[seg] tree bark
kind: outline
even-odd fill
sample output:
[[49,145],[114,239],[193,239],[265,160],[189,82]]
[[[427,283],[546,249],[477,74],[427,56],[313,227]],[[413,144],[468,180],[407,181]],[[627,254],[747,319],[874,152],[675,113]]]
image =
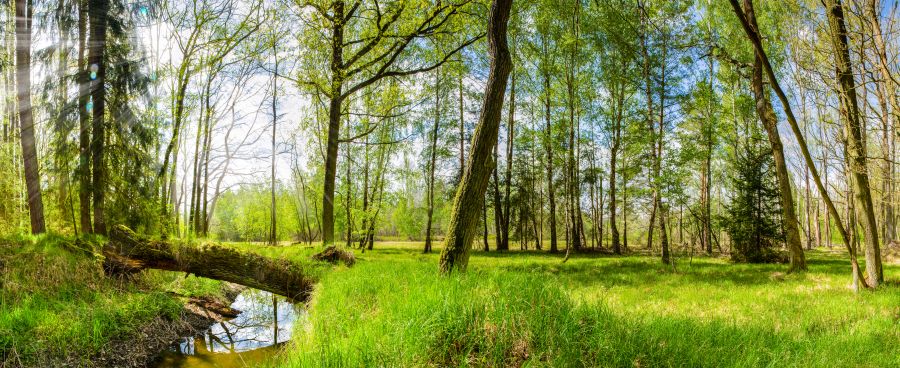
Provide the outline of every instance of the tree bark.
[[[767,133],[775,163],[775,169],[781,197],[782,217],[786,240],[786,245],[790,253],[790,271],[803,271],[807,269],[799,232],[792,193],[791,185],[783,148],[777,126],[777,120],[763,83],[762,59],[760,55],[755,54],[751,81],[755,102],[756,112]],[[759,33],[754,10],[749,0],[744,0],[744,11],[748,21],[754,32]]]
[[475,233],[474,228],[477,223],[477,209],[483,201],[490,173],[496,164],[492,159],[491,152],[497,141],[507,81],[512,68],[512,62],[507,43],[507,25],[513,0],[492,0],[488,21],[487,37],[490,61],[490,70],[483,102],[483,108],[473,141],[468,165],[462,179],[455,199],[447,238],[440,262],[441,273],[448,274],[455,270],[462,271],[466,269],[470,247]]
[[103,248],[105,270],[112,274],[131,274],[147,268],[183,272],[201,277],[231,282],[267,291],[299,301],[303,301],[307,299],[316,280],[305,272],[298,264],[282,260],[275,260],[254,254],[241,252],[234,249],[215,244],[200,247],[180,245],[176,246],[167,242],[150,240],[139,236],[126,227],[119,225],[114,227],[110,233],[110,241]]
[[32,26],[33,10],[31,0],[16,0],[15,4],[16,24],[16,88],[18,103],[18,116],[21,138],[21,143],[26,185],[27,189],[30,223],[32,235],[46,232],[40,181],[39,167],[34,130],[33,113],[31,97],[31,66]]
[[440,70],[435,71],[435,116],[431,140],[431,149],[428,169],[429,169],[428,185],[427,190],[427,211],[425,243],[423,253],[430,253],[432,250],[432,227],[434,204],[434,185],[437,145],[437,141],[439,132],[440,116]]
[[507,136],[506,159],[505,184],[504,207],[504,214],[502,226],[503,236],[502,240],[503,250],[509,250],[509,239],[511,211],[510,207],[512,174],[513,152],[515,133],[515,71],[513,67],[510,78],[510,98],[509,115]]
[[892,142],[893,142],[891,126],[896,126],[900,117],[900,98],[897,94],[898,81],[894,79],[891,73],[887,56],[886,47],[878,15],[880,7],[877,0],[867,0],[865,7],[864,17],[871,29],[873,42],[875,46],[874,51],[878,59],[877,68],[880,80],[876,82],[879,102],[881,107],[881,119],[883,132],[882,141],[883,162],[882,167],[882,200],[883,228],[882,232],[884,244],[891,244],[897,237],[893,196],[895,184],[893,179],[894,169],[894,162],[892,158]]
[[852,244],[847,230],[841,222],[840,217],[814,165],[813,160],[792,110],[786,95],[779,85],[773,69],[762,46],[760,36],[750,24],[737,0],[730,0],[733,10],[739,19],[744,30],[752,44],[756,53],[761,57],[764,69],[769,80],[770,85],[778,97],[784,109],[785,114],[807,164],[810,168],[814,181],[820,194],[825,202],[829,212],[835,217],[838,228],[850,256],[852,277],[854,281],[852,285],[855,291],[859,289],[859,281],[863,281],[863,286],[867,286],[864,281],[858,263],[855,249]]
[[884,281],[880,252],[878,228],[875,218],[874,207],[870,190],[866,157],[866,150],[862,133],[858,103],[856,93],[856,86],[850,61],[847,31],[845,24],[842,4],[841,0],[825,0],[827,14],[831,31],[831,37],[835,60],[837,76],[840,87],[840,101],[845,113],[843,119],[847,132],[847,138],[850,151],[851,167],[855,188],[854,192],[860,219],[864,230],[865,244],[866,271],[869,285],[875,288]]
[[106,187],[106,173],[104,160],[105,140],[105,124],[106,67],[104,62],[106,45],[107,19],[109,8],[109,0],[90,0],[90,42],[88,64],[97,66],[97,77],[91,83],[91,94],[94,104],[93,113],[91,147],[92,171],[93,223],[95,232],[101,234],[106,234],[106,228],[104,211]]
[[[557,237],[556,208],[556,202],[554,184],[553,142],[553,135],[551,121],[551,101],[550,78],[549,71],[550,70],[542,70],[543,78],[545,105],[545,138],[544,145],[546,152],[546,160],[547,180],[549,207],[550,247],[550,252],[554,253],[558,251]],[[546,40],[543,45],[545,56],[547,52]]]
[[[609,189],[609,196],[610,200],[609,205],[609,216],[611,243],[612,250],[616,254],[621,254],[622,252],[617,224],[617,197],[616,193],[617,189],[617,156],[620,150],[621,138],[621,128],[624,112],[624,94],[625,86],[623,81],[618,86],[616,101],[616,115],[613,122],[612,143],[610,150],[610,166]],[[623,62],[623,68],[626,63]]]

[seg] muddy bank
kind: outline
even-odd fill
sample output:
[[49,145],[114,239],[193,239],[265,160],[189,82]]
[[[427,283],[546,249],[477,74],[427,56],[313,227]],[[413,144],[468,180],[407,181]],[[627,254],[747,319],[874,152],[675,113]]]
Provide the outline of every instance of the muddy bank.
[[[113,341],[103,348],[101,352],[92,357],[89,363],[74,361],[66,362],[60,366],[67,366],[119,367],[132,368],[145,367],[151,364],[160,352],[164,350],[180,337],[200,332],[221,321],[223,317],[213,312],[188,302],[175,320],[161,317],[157,317],[143,327],[137,332]],[[235,284],[223,283],[224,297],[217,302],[229,306],[241,292],[247,288]]]

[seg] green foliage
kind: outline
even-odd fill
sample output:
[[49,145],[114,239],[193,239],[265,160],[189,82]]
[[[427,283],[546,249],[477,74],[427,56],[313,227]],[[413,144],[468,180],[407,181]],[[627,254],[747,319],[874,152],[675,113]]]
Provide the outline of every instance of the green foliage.
[[[216,239],[228,241],[267,241],[271,222],[271,190],[268,184],[241,185],[240,188],[222,193],[217,202],[211,225],[211,235]],[[276,186],[277,239],[282,240],[298,239],[301,232],[300,227],[300,221],[295,194],[281,186]]]
[[732,243],[732,259],[738,262],[749,262],[754,263],[778,261],[780,257],[776,249],[783,243],[785,235],[782,227],[781,214],[781,199],[774,172],[774,161],[771,150],[762,146],[760,142],[756,141],[738,154],[737,159],[733,164],[732,174],[730,178],[733,189],[730,204],[726,205],[727,210],[724,223]]

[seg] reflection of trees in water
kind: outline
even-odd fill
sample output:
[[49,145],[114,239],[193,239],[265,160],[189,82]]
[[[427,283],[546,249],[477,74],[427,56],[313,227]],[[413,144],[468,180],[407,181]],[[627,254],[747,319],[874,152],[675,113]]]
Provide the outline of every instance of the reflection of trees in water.
[[200,355],[214,353],[230,353],[241,352],[277,344],[286,341],[290,338],[291,330],[298,313],[303,313],[303,311],[296,311],[297,307],[272,293],[251,289],[240,294],[235,300],[230,307],[243,311],[236,318],[216,324],[200,335],[184,339],[176,348],[178,353],[188,355]]

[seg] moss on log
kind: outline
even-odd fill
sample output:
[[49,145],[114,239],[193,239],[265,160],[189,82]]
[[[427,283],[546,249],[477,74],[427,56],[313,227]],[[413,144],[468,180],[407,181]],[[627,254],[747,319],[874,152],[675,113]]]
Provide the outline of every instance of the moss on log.
[[108,274],[129,275],[147,268],[189,273],[202,277],[230,282],[270,292],[290,298],[296,301],[306,301],[316,280],[310,276],[297,264],[283,260],[277,260],[215,244],[197,246],[178,244],[144,238],[136,234],[127,227],[119,225],[113,228],[109,235],[110,240],[104,248],[104,268]]

